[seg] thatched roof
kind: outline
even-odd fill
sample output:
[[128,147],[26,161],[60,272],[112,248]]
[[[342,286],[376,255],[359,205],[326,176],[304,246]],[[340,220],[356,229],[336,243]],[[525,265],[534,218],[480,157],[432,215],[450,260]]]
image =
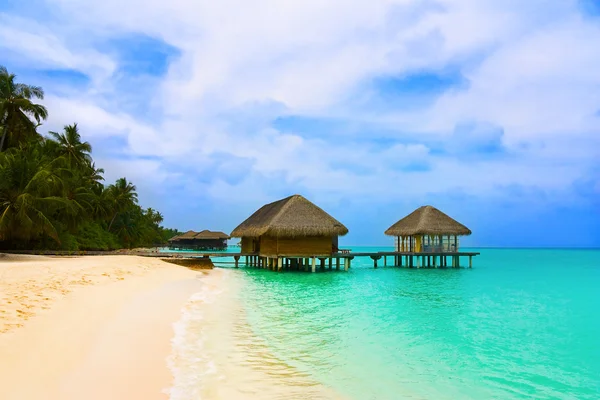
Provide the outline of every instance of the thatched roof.
[[198,233],[192,230],[190,230],[185,233],[178,236],[177,238],[180,239],[191,239],[195,237]]
[[230,239],[229,235],[223,232],[218,231],[214,231],[204,230],[200,232],[196,232],[191,230],[183,234],[174,237],[168,240],[171,241],[188,240],[199,239],[206,239],[210,240],[219,239]]
[[229,235],[223,232],[218,231],[214,231],[204,230],[193,237],[196,239],[230,239]]
[[431,206],[422,206],[407,216],[397,222],[385,231],[385,235],[396,236],[429,235],[470,235],[472,232],[465,226],[458,222],[439,210]]
[[231,237],[256,237],[264,235],[282,237],[330,236],[343,235],[349,232],[346,227],[320,208],[300,195],[294,195],[263,206],[232,231]]

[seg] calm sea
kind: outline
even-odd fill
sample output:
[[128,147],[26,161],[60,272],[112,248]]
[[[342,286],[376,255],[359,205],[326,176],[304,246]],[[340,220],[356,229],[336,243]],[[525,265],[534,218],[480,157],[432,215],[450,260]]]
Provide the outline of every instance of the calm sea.
[[[374,270],[370,258],[355,258],[349,272],[327,270],[319,273],[291,272],[278,273],[250,268],[231,269],[226,272],[239,283],[235,293],[237,318],[244,318],[243,330],[239,325],[222,330],[246,332],[232,335],[231,341],[244,341],[245,345],[232,348],[247,368],[267,370],[264,376],[301,378],[303,387],[321,386],[327,390],[312,393],[305,398],[339,397],[353,399],[600,399],[600,250],[480,249],[481,255],[474,259],[474,269],[413,269],[382,267]],[[391,249],[352,247],[354,251],[387,251]],[[260,343],[260,355],[253,348]],[[286,398],[284,386],[279,397]],[[263,364],[266,353],[270,363]]]

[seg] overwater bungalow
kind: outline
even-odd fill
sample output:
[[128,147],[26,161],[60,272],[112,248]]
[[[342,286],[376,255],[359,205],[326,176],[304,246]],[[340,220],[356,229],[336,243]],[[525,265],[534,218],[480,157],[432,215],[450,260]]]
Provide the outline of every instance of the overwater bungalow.
[[395,243],[396,251],[403,252],[413,252],[417,253],[428,252],[442,253],[459,251],[459,236],[471,235],[471,230],[459,222],[451,218],[436,208],[431,206],[424,206],[418,208],[414,211],[391,226],[385,232],[386,235],[395,237]]
[[398,221],[385,231],[386,235],[395,236],[395,249],[397,252],[432,253],[451,253],[459,251],[459,236],[471,235],[471,231],[467,227],[453,219],[441,211],[431,206],[422,206],[410,214]]
[[266,258],[267,262],[283,258],[300,260],[312,257],[314,262],[315,257],[324,259],[338,252],[338,237],[346,234],[348,230],[345,226],[330,215],[301,195],[294,195],[263,206],[232,231],[231,236],[241,238],[241,253],[254,254],[260,259]]
[[211,251],[212,250],[227,250],[227,240],[230,239],[229,235],[222,232],[216,232],[205,230],[199,232],[191,231],[191,230],[183,234],[173,237],[168,241],[170,249],[189,250]]

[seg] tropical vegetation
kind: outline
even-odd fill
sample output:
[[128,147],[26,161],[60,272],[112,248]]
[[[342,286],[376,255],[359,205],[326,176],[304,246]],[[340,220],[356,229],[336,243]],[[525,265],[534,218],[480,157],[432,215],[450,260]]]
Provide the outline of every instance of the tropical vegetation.
[[49,116],[46,107],[35,102],[44,98],[43,88],[16,82],[16,76],[0,65],[0,249],[103,250],[164,245],[167,239],[179,233],[175,230],[162,228],[163,217],[161,213],[151,208],[144,209],[139,205],[136,186],[125,178],[120,178],[114,184],[104,185],[104,170],[96,167],[92,157],[92,146],[82,139],[77,124],[66,125],[61,132],[49,132],[46,136],[39,133],[40,124]]

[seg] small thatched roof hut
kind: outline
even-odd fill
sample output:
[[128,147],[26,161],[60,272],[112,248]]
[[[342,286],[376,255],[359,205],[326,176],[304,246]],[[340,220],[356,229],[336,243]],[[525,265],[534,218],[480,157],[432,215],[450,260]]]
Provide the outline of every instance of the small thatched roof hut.
[[227,248],[227,240],[230,239],[229,235],[219,231],[215,232],[207,230],[197,232],[190,230],[183,234],[174,237],[169,240],[169,246],[174,249],[201,250],[221,250]]
[[337,250],[337,238],[348,233],[348,229],[340,222],[301,195],[294,195],[263,206],[232,231],[231,236],[241,238],[242,252],[253,252],[268,256],[272,256],[280,254],[289,255],[325,255]]
[[470,235],[472,232],[467,227],[455,220],[436,208],[431,206],[422,206],[397,222],[385,231],[386,235],[397,237],[396,247],[398,251],[456,251],[458,248],[458,236]]

